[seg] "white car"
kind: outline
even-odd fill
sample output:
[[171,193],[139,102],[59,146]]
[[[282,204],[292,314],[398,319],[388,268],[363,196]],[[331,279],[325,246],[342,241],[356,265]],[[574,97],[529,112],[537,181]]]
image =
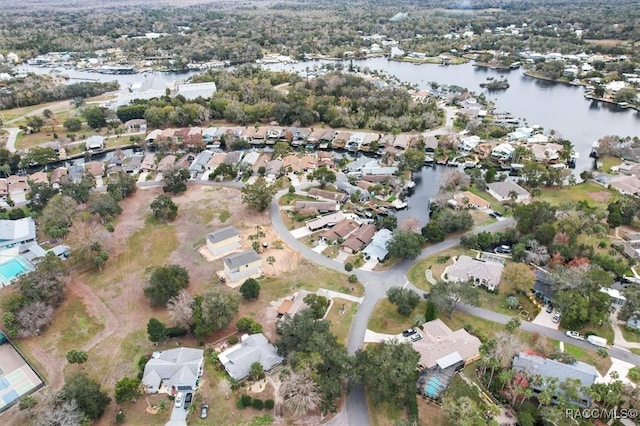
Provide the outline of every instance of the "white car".
[[178,408],[182,406],[184,396],[182,392],[180,392],[176,395],[175,402],[175,407]]
[[566,331],[566,335],[571,338],[580,340],[584,340],[584,337],[580,335],[577,331]]

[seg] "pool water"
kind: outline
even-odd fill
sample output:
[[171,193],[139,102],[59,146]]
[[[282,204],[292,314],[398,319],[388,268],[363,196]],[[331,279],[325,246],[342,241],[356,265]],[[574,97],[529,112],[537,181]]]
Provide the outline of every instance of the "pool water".
[[24,265],[16,259],[13,259],[5,263],[0,264],[0,278],[2,279],[3,283],[7,283],[17,276],[27,271]]

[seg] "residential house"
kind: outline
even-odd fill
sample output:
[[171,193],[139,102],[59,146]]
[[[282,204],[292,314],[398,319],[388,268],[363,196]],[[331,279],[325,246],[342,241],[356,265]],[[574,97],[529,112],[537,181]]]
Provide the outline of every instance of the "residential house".
[[43,171],[41,171],[32,174],[28,176],[28,180],[33,183],[41,183],[48,184],[49,182],[49,178],[47,173]]
[[212,151],[205,150],[199,153],[191,164],[188,169],[190,173],[192,178],[195,178],[199,174],[206,170],[209,161],[213,155]]
[[146,136],[145,141],[149,146],[153,145],[156,141],[160,139],[162,134],[162,130],[160,129],[154,129]]
[[487,192],[500,202],[511,201],[513,200],[518,203],[527,203],[531,200],[531,196],[529,192],[514,182],[508,181],[502,182],[494,182],[487,185]]
[[425,146],[425,151],[429,153],[434,153],[435,151],[438,147],[438,141],[436,137],[431,135],[427,136],[423,136],[423,142]]
[[491,152],[491,155],[496,158],[505,160],[510,159],[515,151],[515,147],[508,143],[502,143],[493,148]]
[[513,141],[524,140],[532,136],[534,129],[530,127],[520,127],[518,128],[517,128],[512,132],[508,134],[509,141]]
[[298,156],[294,154],[292,154],[285,156],[282,160],[282,166],[285,171],[285,172],[289,173],[294,172],[299,172],[300,170],[300,160]]
[[475,135],[470,136],[466,136],[461,138],[458,144],[458,149],[463,152],[472,152],[479,144],[481,140],[479,136]]
[[257,362],[261,364],[264,371],[268,371],[283,362],[284,358],[279,355],[275,347],[269,343],[267,339],[262,333],[242,336],[241,342],[219,354],[218,358],[227,372],[234,380],[239,381],[249,376],[252,364]]
[[257,130],[254,126],[249,126],[244,129],[244,130],[240,136],[243,139],[251,143],[251,142],[256,134]]
[[288,130],[290,133],[292,138],[291,143],[292,146],[298,146],[305,143],[310,133],[311,133],[311,129],[307,128],[302,128],[292,127]]
[[332,141],[331,146],[334,149],[344,149],[347,143],[350,139],[352,134],[350,132],[346,132],[342,131],[342,132],[337,133]]
[[157,171],[161,173],[162,173],[169,170],[169,169],[173,168],[176,162],[176,156],[174,155],[167,155],[160,160],[157,167]]
[[283,169],[283,161],[279,159],[274,159],[269,162],[266,167],[266,177],[269,179],[275,179],[279,177],[282,173]]
[[236,228],[232,226],[228,226],[209,233],[206,237],[206,243],[207,247],[212,254],[217,257],[228,254],[240,248],[241,244],[241,238],[240,234]]
[[256,129],[252,139],[250,141],[251,144],[256,145],[264,145],[267,140],[267,136],[269,129],[270,128],[266,127],[263,126]]
[[325,149],[329,148],[330,145],[334,139],[336,133],[334,129],[325,129],[322,133],[318,138],[316,142],[319,149]]
[[333,243],[340,239],[344,239],[359,227],[359,224],[353,220],[347,219],[336,224],[332,227],[324,232],[320,237],[330,243]]
[[266,137],[267,139],[267,143],[270,144],[275,144],[276,141],[281,140],[284,138],[284,128],[279,126],[274,126],[270,128],[269,129]]
[[0,180],[0,195],[11,195],[24,194],[30,190],[29,185],[27,182],[27,176],[10,175],[5,179]]
[[341,245],[342,249],[352,254],[354,254],[358,252],[370,244],[376,231],[375,225],[371,224],[363,224],[350,235],[348,237]]
[[118,175],[116,174],[124,173],[125,171],[124,166],[123,168],[122,164],[111,163],[107,165],[106,171],[106,175],[109,176]]
[[124,125],[127,130],[127,132],[134,132],[138,131],[142,133],[146,132],[147,128],[147,121],[144,119],[132,119],[125,122]]
[[207,149],[216,149],[220,148],[220,139],[214,140],[218,128],[214,127],[210,127],[202,130],[202,138],[205,145]]
[[395,148],[403,151],[410,147],[415,136],[414,135],[406,134],[398,134],[395,138],[392,145],[394,149]]
[[[14,220],[0,220],[0,251],[4,252],[9,249],[22,246],[36,241],[36,228],[35,221],[30,217]],[[19,254],[19,251],[14,254]]]
[[253,151],[248,153],[242,158],[242,160],[240,164],[241,168],[251,169],[258,160],[259,159],[261,154],[257,151]]
[[70,166],[69,171],[69,178],[72,182],[76,183],[80,181],[81,181],[84,176],[85,172],[84,168],[84,164],[78,163],[77,163]]
[[420,359],[419,363],[422,368],[430,368],[437,365],[438,360],[451,354],[457,352],[463,361],[463,364],[470,363],[480,358],[480,352],[481,342],[477,337],[470,334],[463,328],[454,331],[440,319],[437,319],[424,323],[420,332],[424,338],[413,343],[413,347],[420,355]]
[[51,183],[54,188],[57,188],[63,181],[63,180],[67,178],[69,170],[65,167],[61,167],[53,170],[51,174]]
[[301,171],[307,172],[308,171],[313,170],[317,167],[318,161],[317,157],[314,155],[303,155],[300,159],[299,167]]
[[85,146],[86,150],[91,152],[101,151],[104,149],[105,145],[105,139],[103,136],[99,135],[94,135],[88,138],[87,138],[85,142]]
[[139,168],[140,172],[147,172],[145,173],[151,172],[156,170],[156,154],[152,153],[149,153],[145,155]]
[[335,167],[333,159],[333,154],[332,152],[320,151],[321,152],[317,152],[318,160],[318,167],[322,167],[323,166],[332,169]]
[[234,166],[239,163],[242,158],[244,154],[242,151],[233,151],[228,153],[224,160],[224,164],[226,164]]
[[126,173],[133,174],[138,173],[142,164],[143,158],[145,158],[141,155],[135,155],[127,159],[124,170]]
[[258,173],[264,166],[264,170],[266,170],[266,167],[272,157],[272,153],[262,153],[253,165],[252,170],[254,173]]
[[221,164],[223,164],[227,154],[223,152],[218,152],[220,153],[216,153],[212,156],[207,164],[206,168],[213,171],[214,170]]
[[310,143],[315,145],[318,144],[320,139],[326,131],[328,129],[324,129],[320,128],[318,129],[314,129],[309,135],[307,139],[307,143]]
[[[525,377],[520,377],[520,383],[524,386],[530,386],[533,391],[533,396],[535,397],[545,390],[549,381],[543,379],[557,379],[558,383],[565,382],[568,378],[577,379],[580,383],[578,391],[579,393],[579,400],[572,402],[578,405],[582,408],[590,407],[592,399],[582,390],[594,384],[599,375],[597,369],[593,366],[580,361],[570,364],[546,358],[533,354],[522,352],[514,357],[512,365],[512,370],[517,373],[524,373]],[[559,395],[563,392],[560,386],[556,386],[556,394],[552,399],[552,403],[557,404]],[[543,380],[535,381],[531,379],[539,375]]]
[[294,209],[297,211],[309,209],[313,209],[320,213],[335,212],[340,210],[340,203],[333,201],[309,201],[297,200],[295,202]]
[[447,202],[455,209],[466,209],[470,208],[482,210],[488,209],[491,205],[489,202],[478,196],[468,191],[466,191],[455,194],[452,199]]
[[350,196],[354,194],[360,194],[359,196],[360,202],[369,198],[369,193],[347,182],[340,181],[336,183],[336,187],[340,190],[346,193]]
[[533,156],[536,161],[541,162],[553,162],[557,161],[560,157],[560,152],[564,150],[564,148],[562,145],[555,143],[548,143],[544,144],[533,144],[530,148]]
[[640,317],[638,316],[630,316],[626,322],[626,326],[634,330],[640,330]]
[[85,173],[95,178],[103,176],[105,171],[104,167],[104,163],[97,161],[93,161],[85,163],[84,167]]
[[379,162],[377,160],[373,159],[363,156],[361,156],[354,161],[350,163],[345,167],[345,171],[350,172],[361,172],[362,168],[368,167],[370,168],[379,166]]
[[381,262],[386,258],[389,252],[387,246],[393,235],[391,231],[387,229],[382,229],[375,233],[370,244],[362,251],[366,259],[376,259]]
[[344,203],[348,198],[347,194],[342,193],[325,190],[318,188],[311,188],[308,192],[309,195],[317,199],[321,199],[331,201],[335,201],[340,203]]
[[224,271],[229,280],[233,282],[244,280],[248,278],[260,276],[261,274],[261,259],[255,250],[252,249],[230,255],[223,258],[224,267]]
[[502,263],[473,258],[465,255],[460,255],[454,264],[445,269],[445,274],[447,281],[457,282],[464,281],[470,281],[475,285],[485,286],[489,291],[494,291],[499,285],[504,267]]
[[390,176],[395,174],[399,171],[397,167],[382,167],[379,166],[375,167],[362,167],[361,171],[363,175],[377,175]]
[[611,300],[611,304],[613,308],[619,308],[626,303],[626,298],[622,292],[618,289],[606,287],[601,287],[599,291],[605,293],[609,296]]
[[318,218],[310,220],[305,224],[310,231],[314,232],[324,228],[332,226],[339,222],[343,221],[346,218],[341,211],[334,213],[322,216]]
[[365,137],[365,134],[360,132],[356,132],[358,133],[353,133],[347,142],[346,147],[346,149],[352,152],[358,151]]
[[310,293],[304,290],[299,290],[301,291],[296,292],[290,297],[284,299],[277,309],[277,318],[281,319],[286,316],[293,316],[305,309],[309,307],[304,301],[304,298]]
[[203,372],[204,360],[204,351],[200,349],[182,347],[159,352],[154,352],[150,360],[146,363],[143,374],[142,381],[145,388],[148,393],[156,393],[161,391],[172,394],[177,392],[190,391],[196,390]]
[[202,83],[191,83],[177,84],[173,96],[181,95],[182,96],[189,101],[195,100],[199,98],[208,99],[214,94],[217,90],[215,82],[204,82]]
[[609,181],[609,186],[624,195],[636,195],[640,194],[640,179],[635,176],[625,176],[624,175],[612,177]]

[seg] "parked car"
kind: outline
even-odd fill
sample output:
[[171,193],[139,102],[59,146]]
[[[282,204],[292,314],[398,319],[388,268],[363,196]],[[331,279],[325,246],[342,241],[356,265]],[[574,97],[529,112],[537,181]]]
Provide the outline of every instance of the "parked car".
[[546,312],[548,313],[552,313],[553,311],[553,305],[550,303],[548,303],[546,307]]
[[204,404],[202,407],[200,417],[202,419],[206,419],[208,414],[208,404]]
[[497,247],[496,247],[494,251],[497,253],[504,254],[509,254],[511,253],[511,249],[510,246],[506,245],[501,245]]
[[561,314],[560,313],[556,313],[552,319],[552,322],[555,323],[559,323],[561,318]]
[[192,393],[187,393],[184,400],[184,408],[185,410],[188,409],[189,405],[191,404],[192,398]]
[[583,336],[582,336],[576,331],[566,331],[566,334],[568,337],[580,340],[584,340]]
[[411,328],[406,330],[402,332],[403,337],[408,337],[413,335],[417,333],[417,331],[415,328]]
[[498,211],[494,211],[493,213],[498,217],[503,217],[503,214]]
[[177,408],[181,407],[181,406],[183,402],[183,398],[184,396],[182,392],[180,392],[176,395],[175,400],[175,407]]
[[497,214],[496,216],[495,212],[490,212],[488,215],[493,218],[497,218]]
[[421,340],[423,336],[419,333],[416,333],[412,335],[411,334],[410,339],[413,343],[414,342]]

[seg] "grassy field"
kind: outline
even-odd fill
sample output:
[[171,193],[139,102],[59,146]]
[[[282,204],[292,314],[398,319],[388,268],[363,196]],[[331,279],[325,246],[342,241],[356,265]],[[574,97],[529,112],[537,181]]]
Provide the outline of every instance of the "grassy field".
[[373,331],[381,333],[392,334],[397,334],[404,330],[413,326],[413,319],[415,315],[424,314],[426,307],[426,302],[422,300],[414,311],[410,316],[404,316],[397,312],[397,307],[386,298],[378,302],[369,321],[368,328]]
[[598,371],[603,375],[607,373],[612,363],[610,357],[602,358],[604,357],[599,356],[592,351],[591,351],[568,344],[564,344],[564,349],[565,353],[572,355],[576,360],[595,366]]
[[346,345],[352,321],[355,314],[358,308],[358,303],[339,298],[335,298],[328,314],[326,318],[331,322],[331,332],[336,336],[338,341]]
[[604,187],[592,182],[585,182],[580,184],[569,187],[557,188],[543,188],[541,195],[537,199],[541,201],[546,201],[553,205],[557,205],[566,202],[575,202],[585,200],[589,201],[593,204],[601,201],[601,197],[608,193],[609,197],[614,195],[614,192]]
[[498,211],[504,214],[507,210],[505,209],[505,205],[498,201],[486,191],[478,189],[475,185],[471,185],[468,191],[472,193],[477,196],[478,196],[491,203],[491,210]]
[[632,348],[634,349],[630,349],[631,352],[637,355],[640,355],[640,349],[636,348]]
[[640,335],[636,332],[632,331],[621,325],[620,328],[622,332],[624,339],[629,342],[635,342],[640,343]]
[[280,198],[279,203],[281,206],[295,204],[293,203],[297,200],[306,201],[317,201],[315,198],[298,194],[293,194],[287,193]]
[[578,330],[581,334],[585,335],[588,333],[593,333],[597,335],[606,339],[610,345],[614,340],[614,333],[612,327],[608,322],[604,322],[603,324],[597,327],[592,325],[588,325],[580,330]]
[[437,259],[445,257],[452,257],[464,254],[474,257],[475,253],[460,246],[457,246],[450,249],[440,252],[436,255],[425,258],[413,264],[407,274],[408,279],[418,288],[428,291],[431,289],[431,285],[427,280],[425,274],[426,270],[431,269],[433,278],[437,281],[441,281],[440,278],[446,267],[452,263],[449,259],[444,263],[439,263]]
[[407,414],[405,409],[394,404],[389,403],[373,404],[368,396],[367,399],[369,410],[369,417],[371,425],[376,426],[394,426],[402,420],[407,418]]
[[87,341],[96,334],[101,331],[104,327],[100,320],[88,314],[81,300],[75,299],[69,302],[56,316],[47,334],[57,341],[56,348],[60,355],[64,355],[68,351],[72,349],[77,349],[79,345]]

